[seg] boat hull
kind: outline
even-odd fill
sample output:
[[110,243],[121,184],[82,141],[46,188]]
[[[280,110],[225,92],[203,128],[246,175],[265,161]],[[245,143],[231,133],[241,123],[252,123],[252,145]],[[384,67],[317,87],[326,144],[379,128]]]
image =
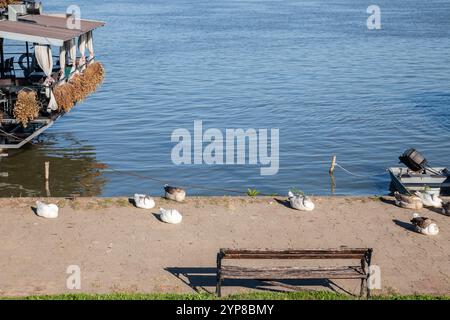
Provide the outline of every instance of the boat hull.
[[[26,144],[30,142],[35,138],[36,138],[46,130],[52,126],[56,120],[58,120],[64,113],[60,113],[52,116],[53,117],[31,121],[28,126],[29,129],[27,133],[17,137],[17,133],[9,133],[2,130],[0,136],[0,150],[15,149],[19,149]],[[8,123],[5,121],[1,121],[0,124],[4,123]],[[15,123],[16,127],[19,124]],[[2,128],[0,125],[0,129]]]
[[413,172],[406,168],[389,168],[388,171],[391,178],[391,191],[398,191],[404,194],[413,193],[416,191],[425,191],[442,195],[450,195],[450,172],[445,168],[431,168],[440,174],[435,174],[431,172],[419,173]]

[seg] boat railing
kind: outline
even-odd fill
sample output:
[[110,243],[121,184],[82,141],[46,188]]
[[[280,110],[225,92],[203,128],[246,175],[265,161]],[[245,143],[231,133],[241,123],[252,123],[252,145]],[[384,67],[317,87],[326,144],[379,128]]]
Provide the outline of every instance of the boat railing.
[[[48,102],[48,97],[47,95],[48,89],[53,89],[57,86],[65,83],[78,72],[80,72],[88,66],[94,58],[91,59],[86,59],[86,62],[77,66],[74,70],[67,75],[54,81],[50,84],[39,83],[25,84],[0,84],[0,106],[2,106],[3,112],[6,116],[12,117],[12,113],[17,99],[18,93],[22,90],[26,89],[35,91],[37,93],[38,103],[42,113],[47,114],[46,105]],[[3,117],[0,122],[10,121],[11,119]],[[20,80],[27,81],[28,79],[19,77],[14,80]],[[41,80],[42,82],[45,78],[45,75]]]

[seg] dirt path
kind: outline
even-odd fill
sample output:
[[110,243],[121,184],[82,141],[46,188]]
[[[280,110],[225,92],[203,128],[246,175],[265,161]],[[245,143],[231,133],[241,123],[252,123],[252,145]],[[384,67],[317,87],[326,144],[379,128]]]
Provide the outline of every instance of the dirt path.
[[[216,253],[220,247],[241,248],[333,248],[341,246],[374,248],[374,264],[381,266],[383,290],[378,292],[410,294],[450,294],[450,218],[424,208],[421,213],[436,220],[442,232],[436,237],[427,237],[407,229],[413,211],[401,209],[378,199],[364,198],[315,198],[317,210],[309,213],[296,211],[271,198],[192,198],[182,205],[157,198],[157,206],[177,208],[185,217],[181,225],[166,225],[156,218],[157,210],[146,211],[133,208],[126,199],[79,199],[75,201],[52,199],[61,206],[58,220],[45,220],[34,215],[31,209],[34,199],[0,199],[0,296],[40,294],[75,293],[66,288],[66,270],[69,265],[78,265],[81,269],[81,292],[103,293],[116,291],[137,292],[193,292],[188,283],[200,290],[213,291]],[[244,287],[225,286],[224,293],[246,290],[260,283],[243,283]],[[346,282],[342,284],[346,290],[357,292],[360,283]],[[178,272],[192,272],[189,277],[175,277]]]

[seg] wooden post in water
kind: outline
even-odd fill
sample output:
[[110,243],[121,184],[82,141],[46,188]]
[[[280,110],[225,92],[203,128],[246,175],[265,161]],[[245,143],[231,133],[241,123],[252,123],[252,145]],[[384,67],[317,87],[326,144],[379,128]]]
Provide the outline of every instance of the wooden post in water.
[[334,173],[336,162],[336,155],[333,155],[332,160],[331,166],[329,172],[331,180],[331,193],[334,194],[336,185],[334,177]]
[[48,197],[50,197],[49,180],[49,172],[50,164],[47,160],[45,163],[45,185],[47,196]]
[[329,171],[330,175],[333,175],[334,173],[336,162],[336,157],[337,159],[336,155],[333,155],[332,160],[331,166]]
[[336,185],[335,179],[333,174],[330,175],[331,181],[331,193],[333,194],[335,193]]
[[45,180],[48,181],[49,179],[49,168],[50,164],[47,160],[47,162],[45,162]]

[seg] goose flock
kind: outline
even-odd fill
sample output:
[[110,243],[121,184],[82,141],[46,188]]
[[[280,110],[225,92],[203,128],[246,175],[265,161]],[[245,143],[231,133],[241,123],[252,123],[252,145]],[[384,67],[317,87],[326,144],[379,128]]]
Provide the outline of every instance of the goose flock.
[[421,192],[417,191],[412,195],[404,195],[397,192],[394,193],[395,199],[395,204],[400,207],[408,209],[419,210],[425,207],[433,208],[442,209],[442,213],[447,215],[450,207],[450,202],[444,202],[440,199],[438,195],[425,192]]
[[[315,209],[315,205],[309,197],[299,194],[295,194],[289,190],[288,199],[291,206],[294,209],[302,211],[312,211]],[[58,207],[54,204],[48,204],[38,201],[36,204],[36,211],[37,215],[44,218],[53,219],[58,218]],[[133,198],[135,207],[142,209],[147,210],[153,209],[156,205],[155,199],[148,195],[136,193]],[[160,217],[161,221],[171,224],[178,224],[182,222],[182,215],[177,210],[160,208]],[[186,191],[181,188],[164,185],[165,198],[171,200],[178,202],[183,202],[186,197]]]
[[[414,210],[419,210],[425,207],[441,209],[443,214],[450,216],[450,202],[443,202],[438,195],[426,192],[418,192],[411,195],[405,195],[398,192],[394,192],[395,204],[402,208]],[[413,218],[411,222],[414,226],[417,232],[426,235],[437,235],[439,232],[439,228],[434,220],[426,217],[421,217],[418,213],[414,213]],[[288,200],[292,209],[303,211],[314,211],[315,205],[311,198],[302,194],[295,193],[288,191]],[[58,218],[59,210],[58,206],[54,204],[47,204],[37,200],[35,212],[37,216],[48,219],[54,219]],[[159,217],[162,222],[170,224],[180,224],[183,218],[180,212],[174,209],[170,209],[160,208]],[[155,208],[156,204],[155,199],[148,195],[144,194],[135,194],[133,200],[136,207],[142,209],[149,210]],[[183,202],[186,197],[186,191],[181,188],[164,185],[165,198],[177,202]]]
[[[402,208],[410,209],[415,210],[419,210],[425,207],[435,209],[441,209],[442,214],[446,215],[450,215],[450,202],[445,202],[437,195],[433,193],[416,191],[413,195],[404,195],[397,192],[394,193],[396,205]],[[429,218],[425,217],[421,217],[418,213],[414,213],[413,218],[411,222],[415,227],[416,231],[422,234],[427,235],[437,235],[439,232],[439,228],[436,222]]]
[[[170,224],[180,224],[182,221],[182,216],[177,210],[173,209],[168,209],[160,208],[160,214],[159,216],[161,221]],[[171,200],[178,202],[183,202],[186,197],[186,192],[182,188],[165,185],[164,188],[165,194],[165,198]],[[156,205],[155,200],[151,197],[147,195],[141,194],[135,194],[134,198],[135,206],[142,209],[153,209]]]
[[[59,207],[55,204],[47,204],[38,200],[36,203],[36,215],[43,218],[50,219],[54,219],[58,218]],[[168,209],[160,208],[160,221],[170,224],[180,224],[182,221],[182,215],[177,210],[173,209]],[[156,205],[155,199],[148,195],[144,194],[135,194],[133,199],[134,201],[134,205],[138,208],[148,210],[153,209]],[[165,198],[171,200],[178,202],[182,202],[185,200],[186,194],[185,190],[177,187],[173,187],[166,185],[164,187],[165,194]]]

